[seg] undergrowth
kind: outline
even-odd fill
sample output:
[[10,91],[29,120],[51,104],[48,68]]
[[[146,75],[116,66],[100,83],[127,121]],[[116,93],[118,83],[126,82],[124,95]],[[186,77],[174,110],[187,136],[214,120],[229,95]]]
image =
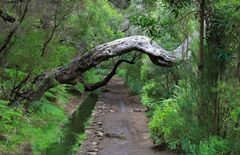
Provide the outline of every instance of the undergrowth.
[[26,114],[23,107],[17,107],[13,108],[8,106],[6,101],[0,100],[0,133],[3,138],[0,141],[0,152],[7,154],[14,153],[20,153],[24,148],[26,144],[31,145],[32,150],[34,154],[40,154],[41,151],[45,149],[51,144],[58,141],[62,135],[61,125],[68,121],[68,117],[63,108],[67,104],[68,100],[71,95],[67,93],[65,84],[52,89],[46,93],[44,97],[39,101],[34,102],[30,108],[30,113]]

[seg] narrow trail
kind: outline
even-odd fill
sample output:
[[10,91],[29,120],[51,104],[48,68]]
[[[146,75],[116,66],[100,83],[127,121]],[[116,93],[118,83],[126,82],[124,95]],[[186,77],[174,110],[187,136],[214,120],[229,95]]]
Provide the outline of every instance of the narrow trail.
[[129,97],[129,91],[121,79],[117,78],[113,78],[105,88],[105,91],[101,94],[97,103],[96,110],[94,114],[94,120],[92,126],[86,131],[88,134],[88,138],[82,146],[81,152],[78,154],[93,155],[171,155],[174,154],[167,150],[159,151],[152,149],[153,145],[149,137],[149,131],[147,127],[147,119],[144,113],[144,109],[141,105],[138,96]]

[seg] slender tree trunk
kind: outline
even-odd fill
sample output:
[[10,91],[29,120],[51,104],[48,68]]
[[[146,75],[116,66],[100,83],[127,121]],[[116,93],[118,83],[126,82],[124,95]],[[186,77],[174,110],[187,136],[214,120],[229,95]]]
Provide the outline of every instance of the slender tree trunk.
[[203,125],[205,124],[206,116],[205,117],[206,113],[205,112],[207,107],[205,99],[204,82],[203,78],[204,64],[204,20],[205,12],[204,14],[205,8],[205,0],[199,0],[199,25],[200,23],[199,32],[199,41],[200,39],[199,48],[199,62],[198,66],[199,74],[198,76],[199,80],[199,89],[198,87],[199,95],[198,105],[199,107],[198,118],[201,124]]
[[55,32],[57,28],[55,25],[50,35],[44,43],[43,46],[41,56],[42,58],[46,52],[48,45],[51,41],[53,38]]
[[239,84],[240,82],[240,45],[238,48],[238,59],[236,71],[236,77],[238,78]]
[[[57,17],[60,12],[58,9],[58,7],[56,8],[54,16],[54,26],[52,30],[50,35],[44,43],[43,46],[41,56],[42,58],[46,52],[47,48],[49,44],[52,40],[57,29],[59,27],[66,17],[66,16],[70,14],[73,7],[76,1],[77,0],[72,0],[72,2],[70,3],[72,3],[64,14],[59,21],[57,21]],[[57,7],[59,5],[58,3]]]
[[30,0],[27,0],[26,4],[25,5],[24,11],[21,17],[20,18],[19,23],[17,23],[17,24],[10,33],[9,33],[4,42],[0,47],[0,58],[4,55],[4,51],[5,53],[8,46],[11,42],[13,37],[14,37],[14,35],[17,31],[20,25],[21,25],[25,18],[28,10],[28,6],[30,2]]
[[200,37],[199,52],[199,67],[198,65],[199,69],[201,75],[202,74],[204,67],[204,36],[205,30],[204,26],[205,12],[205,0],[200,0],[200,8],[199,12],[200,22]]

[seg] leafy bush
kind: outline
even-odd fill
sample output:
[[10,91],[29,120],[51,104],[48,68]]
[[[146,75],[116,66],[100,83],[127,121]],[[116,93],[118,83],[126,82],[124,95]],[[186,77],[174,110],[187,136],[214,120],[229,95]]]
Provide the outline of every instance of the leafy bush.
[[192,94],[192,89],[188,81],[180,81],[179,86],[175,86],[174,95],[172,98],[163,100],[153,113],[153,116],[149,124],[151,132],[151,137],[156,144],[160,144],[164,142],[168,143],[171,149],[181,149],[185,151],[183,152],[188,152],[195,153],[196,149],[195,142],[201,138],[201,134],[202,130],[199,126],[196,116],[196,102]]
[[77,83],[75,86],[76,89],[81,93],[85,92],[84,91],[84,85],[81,83]]
[[84,79],[89,83],[95,83],[100,81],[100,78],[97,74],[97,70],[92,69],[90,70],[85,72],[84,75]]
[[[153,109],[158,105],[159,101],[159,100],[163,99],[163,98],[165,91],[162,87],[161,84],[154,80],[149,80],[148,83],[147,81],[143,87],[141,94],[141,101],[143,104],[144,105],[152,109]],[[159,92],[162,92],[160,95]]]
[[125,78],[127,73],[128,72],[124,69],[118,69],[117,71],[117,75],[122,78]]
[[131,89],[132,95],[136,95],[141,93],[142,87],[142,82],[141,81],[137,81],[137,80],[133,78],[129,78],[127,84],[128,82],[128,84]]
[[240,127],[239,123],[240,117],[240,88],[239,83],[235,80],[229,80],[227,81],[219,81],[218,86],[216,90],[219,94],[219,101],[220,109],[222,112],[220,116],[222,119],[220,134],[228,140],[230,144],[231,148],[231,154],[239,154],[240,152]]
[[177,70],[174,68],[168,69],[160,68],[157,66],[152,64],[152,63],[148,57],[143,57],[143,64],[141,67],[141,80],[144,81],[144,85],[142,91],[141,97],[142,101],[143,104],[149,107],[154,107],[160,100],[169,98],[173,94],[173,90],[177,81],[173,77],[174,74],[177,74]]
[[[197,116],[197,107],[196,98],[190,84],[186,81],[180,81],[178,87],[177,85],[174,91],[174,94],[171,98],[156,102],[154,106],[155,108],[152,118],[149,124],[151,131],[151,137],[157,145],[166,142],[171,149],[178,149],[184,151],[185,154],[214,155],[237,154],[239,153],[239,126],[238,124],[240,116],[239,104],[240,98],[240,92],[238,88],[236,90],[236,82],[232,81],[227,83],[223,82],[219,83],[217,90],[219,94],[219,105],[221,111],[225,111],[224,115],[219,115],[222,119],[222,123],[220,127],[220,133],[224,138],[219,137],[212,134],[204,126],[200,125]],[[206,140],[205,137],[209,137]]]
[[49,147],[52,143],[59,141],[62,135],[62,129],[59,127],[63,124],[68,120],[66,115],[62,109],[56,106],[49,102],[43,101],[38,101],[40,105],[40,109],[32,115],[32,121],[33,119],[32,126],[32,131],[33,133],[31,142],[33,147],[34,152],[40,152],[45,149]]
[[[0,141],[0,152],[8,154],[12,152],[17,153],[21,152],[21,148],[19,148],[24,142],[30,144],[33,150],[33,153],[39,153],[53,143],[59,140],[62,136],[62,132],[61,125],[67,122],[68,118],[63,109],[63,106],[67,103],[70,96],[66,90],[66,85],[61,85],[48,91],[42,99],[31,104],[30,111],[31,115],[26,115],[23,107],[17,107],[15,108],[7,106],[8,102],[6,101],[0,100],[0,135],[6,137],[6,141]],[[49,99],[52,101],[54,98],[55,102],[50,102]]]
[[215,137],[213,136],[211,137],[210,137],[206,140],[204,140],[200,142],[199,151],[199,155],[224,155],[229,154],[229,147],[230,149],[228,141],[223,139],[219,137]]

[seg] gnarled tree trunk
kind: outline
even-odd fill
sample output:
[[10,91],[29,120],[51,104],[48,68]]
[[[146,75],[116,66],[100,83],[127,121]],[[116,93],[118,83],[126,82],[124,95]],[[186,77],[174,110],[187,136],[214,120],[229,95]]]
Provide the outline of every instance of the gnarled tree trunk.
[[[131,36],[106,43],[95,48],[89,53],[85,54],[83,57],[79,57],[75,58],[72,62],[67,65],[63,67],[58,68],[52,71],[46,72],[36,77],[32,84],[34,88],[20,94],[19,98],[24,99],[28,101],[32,101],[40,99],[44,94],[48,90],[53,87],[59,84],[72,84],[78,82],[83,82],[81,77],[84,72],[109,59],[118,56],[134,51],[144,53],[148,55],[153,63],[160,66],[167,67],[171,67],[177,64],[181,60],[185,57],[190,57],[187,53],[187,49],[190,38],[186,39],[184,43],[182,44],[176,49],[172,51],[168,51],[157,45],[156,43],[152,42],[150,38],[143,36]],[[105,81],[100,82],[95,85],[85,85],[86,90],[93,90],[102,86],[108,82],[115,73],[118,66],[123,62],[129,63],[133,63],[132,61],[120,60],[116,64],[111,72],[104,80]]]

